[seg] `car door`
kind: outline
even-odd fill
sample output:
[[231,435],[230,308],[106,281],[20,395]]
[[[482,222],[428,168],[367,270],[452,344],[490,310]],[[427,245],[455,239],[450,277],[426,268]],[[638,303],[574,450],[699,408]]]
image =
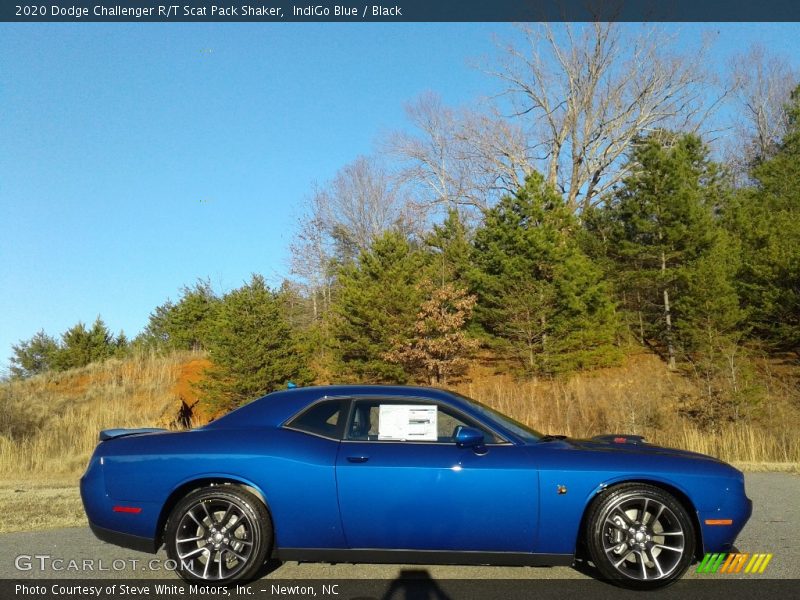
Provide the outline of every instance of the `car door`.
[[[532,552],[537,525],[538,477],[523,449],[496,436],[487,428],[442,403],[375,398],[354,401],[337,458],[336,471],[340,511],[347,544],[350,549],[375,549]],[[453,439],[454,429],[459,426],[481,427],[486,437],[486,446],[480,449],[458,447]]]

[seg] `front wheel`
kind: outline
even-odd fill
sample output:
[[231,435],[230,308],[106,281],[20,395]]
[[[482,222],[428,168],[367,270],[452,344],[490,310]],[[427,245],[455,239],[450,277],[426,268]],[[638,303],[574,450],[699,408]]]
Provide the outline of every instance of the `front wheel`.
[[250,580],[255,576],[266,560],[272,545],[272,526],[266,507],[256,496],[244,489],[233,485],[222,485],[203,488],[191,492],[177,504],[171,513],[165,528],[165,543],[168,557],[175,561],[177,572],[184,580],[224,583]]
[[650,589],[669,585],[681,577],[691,564],[695,551],[695,534],[691,519],[683,505],[662,489],[646,484],[625,484],[611,489],[594,502],[587,517],[586,541],[591,559],[603,577],[621,586],[639,589]]

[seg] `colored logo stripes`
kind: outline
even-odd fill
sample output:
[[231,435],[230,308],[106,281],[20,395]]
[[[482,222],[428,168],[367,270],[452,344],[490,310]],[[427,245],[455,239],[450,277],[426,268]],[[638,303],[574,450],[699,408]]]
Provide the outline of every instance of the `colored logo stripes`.
[[709,574],[714,573],[727,574],[743,572],[749,574],[763,573],[773,556],[771,553],[707,553],[699,565],[696,572]]

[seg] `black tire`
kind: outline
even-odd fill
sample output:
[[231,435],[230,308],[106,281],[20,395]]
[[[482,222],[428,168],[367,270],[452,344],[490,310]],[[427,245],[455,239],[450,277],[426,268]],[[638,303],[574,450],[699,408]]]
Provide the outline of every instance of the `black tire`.
[[268,512],[261,500],[245,489],[234,485],[217,485],[194,490],[181,500],[173,509],[165,526],[164,536],[167,556],[176,563],[176,572],[185,580],[227,584],[252,580],[257,574],[269,556],[273,546],[273,528]]
[[693,522],[683,505],[665,490],[648,484],[630,483],[611,488],[596,499],[588,510],[585,542],[591,559],[604,579],[621,586],[634,589],[652,589],[670,585],[682,576],[693,561],[696,543]]

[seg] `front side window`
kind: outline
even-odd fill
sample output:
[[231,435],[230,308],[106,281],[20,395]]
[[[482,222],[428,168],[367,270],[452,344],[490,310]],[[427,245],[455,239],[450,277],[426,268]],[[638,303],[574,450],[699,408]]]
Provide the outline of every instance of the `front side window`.
[[434,403],[409,402],[400,400],[376,400],[359,400],[354,405],[347,429],[347,439],[362,441],[392,441],[454,443],[455,429],[460,426],[476,428],[484,433],[486,443],[498,443],[496,436],[468,418],[444,406]]
[[545,435],[528,426],[482,403],[475,400],[459,394],[451,392],[454,395],[469,403],[485,417],[490,420],[495,421],[505,428],[526,441],[536,442]]
[[347,399],[336,399],[319,402],[314,404],[287,423],[285,427],[333,439],[341,439],[343,431],[343,425],[346,417]]

